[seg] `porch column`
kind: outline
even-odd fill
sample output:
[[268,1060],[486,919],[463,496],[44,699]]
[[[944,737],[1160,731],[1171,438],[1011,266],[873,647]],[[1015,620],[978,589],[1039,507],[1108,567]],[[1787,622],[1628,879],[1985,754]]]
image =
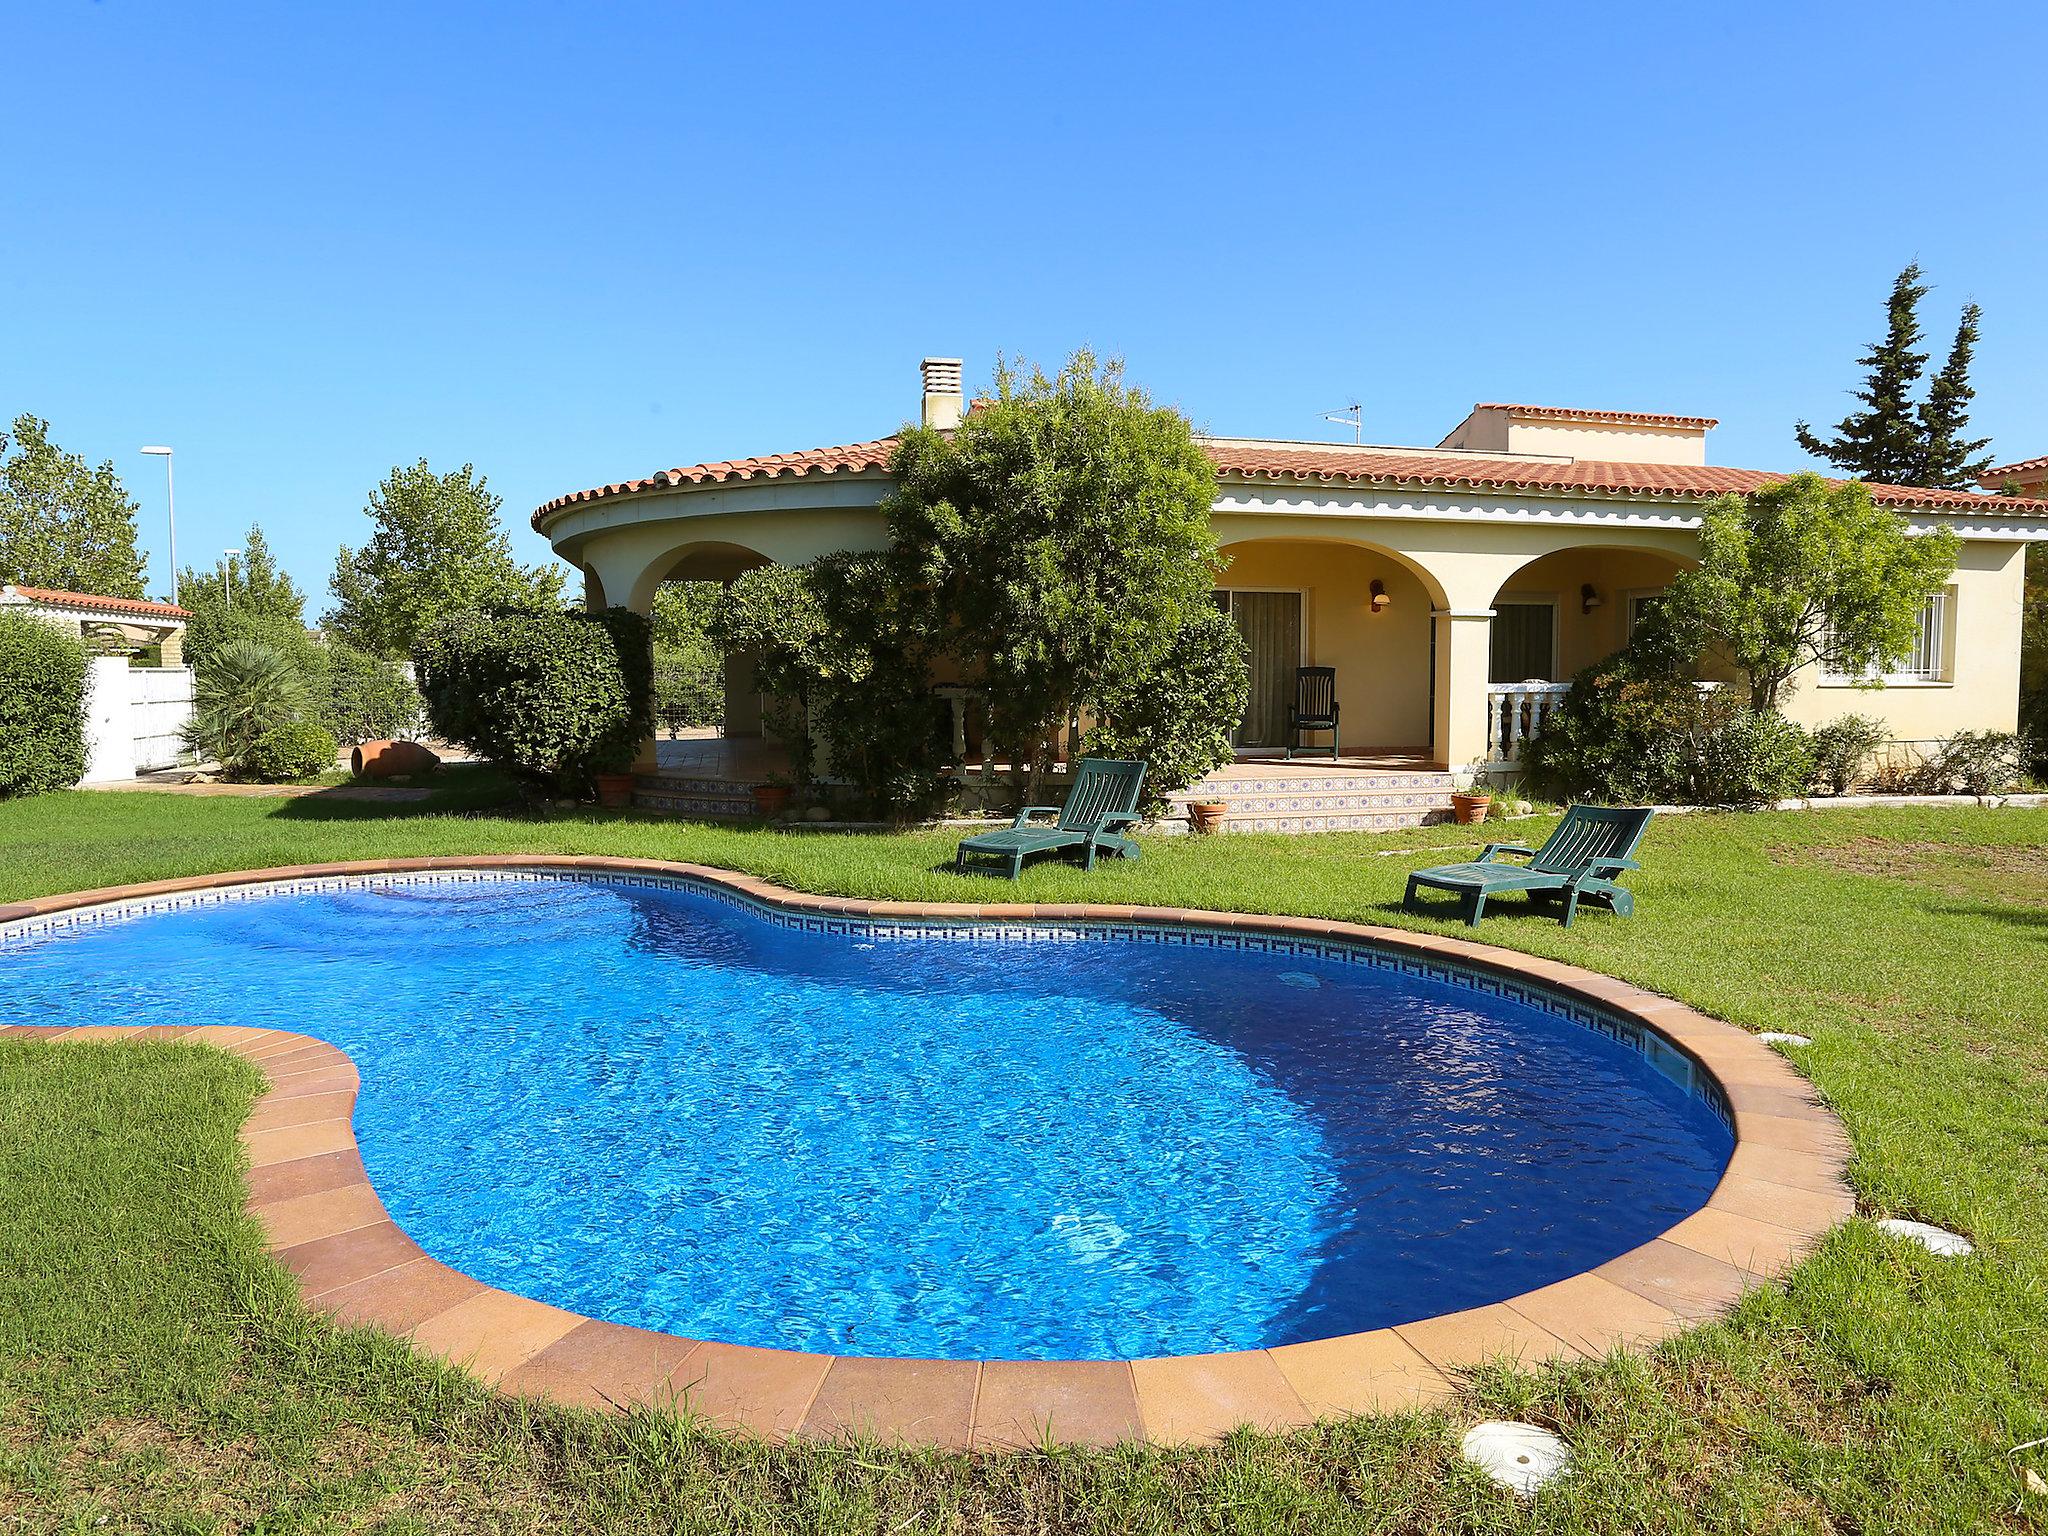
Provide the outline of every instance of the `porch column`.
[[1438,763],[1454,771],[1473,768],[1485,761],[1487,746],[1487,689],[1489,676],[1491,608],[1472,610],[1434,609],[1433,756]]

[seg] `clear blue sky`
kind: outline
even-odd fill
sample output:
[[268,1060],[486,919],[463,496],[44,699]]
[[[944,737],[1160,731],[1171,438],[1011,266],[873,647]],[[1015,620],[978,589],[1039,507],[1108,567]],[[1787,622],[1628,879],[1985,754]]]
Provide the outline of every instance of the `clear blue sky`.
[[1986,307],[1976,420],[2003,459],[2048,452],[2048,135],[2040,102],[2048,8],[2030,4],[1162,7],[1149,16],[1109,6],[239,5],[3,0],[6,89],[0,92],[0,412],[45,415],[64,446],[115,462],[143,504],[153,591],[164,587],[162,471],[140,444],[177,447],[181,557],[200,564],[259,520],[320,608],[336,544],[362,541],[364,494],[395,461],[475,462],[499,493],[523,558],[545,557],[525,515],[551,495],[684,462],[879,436],[915,410],[921,355],[962,355],[981,380],[998,350],[1054,361],[1080,343],[1126,356],[1133,376],[1217,432],[1342,438],[1320,415],[1361,398],[1371,441],[1433,444],[1478,399],[1717,415],[1715,463],[1794,468],[1793,418],[1837,421],[1893,273],[1916,258],[1937,286],[1924,311],[1939,354],[1967,297]]

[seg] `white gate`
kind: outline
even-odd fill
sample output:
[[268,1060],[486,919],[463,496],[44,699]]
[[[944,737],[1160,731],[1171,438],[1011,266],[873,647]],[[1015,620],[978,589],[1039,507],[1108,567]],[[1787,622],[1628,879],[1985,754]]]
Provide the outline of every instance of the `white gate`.
[[120,656],[93,657],[90,666],[90,696],[87,709],[87,768],[83,783],[127,780],[142,772],[174,765],[183,750],[180,733],[193,711],[193,671],[189,668],[133,668]]

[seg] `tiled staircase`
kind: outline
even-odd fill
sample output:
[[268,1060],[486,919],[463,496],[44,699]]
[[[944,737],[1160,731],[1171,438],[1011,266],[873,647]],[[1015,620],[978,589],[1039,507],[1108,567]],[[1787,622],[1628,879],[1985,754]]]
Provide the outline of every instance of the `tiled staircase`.
[[725,819],[751,819],[755,812],[750,785],[725,780],[694,777],[674,773],[659,772],[637,776],[633,803],[637,809],[694,818]]
[[1237,764],[1171,797],[1171,817],[1185,823],[1188,800],[1221,801],[1228,807],[1222,829],[1292,833],[1377,830],[1417,826],[1450,818],[1454,780],[1450,773],[1426,767],[1378,769],[1334,768],[1326,772],[1306,771],[1298,762],[1285,771],[1262,773],[1257,764]]

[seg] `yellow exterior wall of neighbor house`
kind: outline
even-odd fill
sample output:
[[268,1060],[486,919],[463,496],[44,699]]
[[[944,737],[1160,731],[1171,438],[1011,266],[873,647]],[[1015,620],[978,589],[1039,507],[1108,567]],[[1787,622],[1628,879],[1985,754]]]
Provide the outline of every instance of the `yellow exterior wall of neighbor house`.
[[[1343,749],[1349,754],[1391,750],[1420,751],[1430,731],[1430,599],[1417,577],[1392,556],[1360,545],[1295,541],[1258,541],[1226,547],[1230,564],[1215,584],[1222,588],[1303,592],[1304,665],[1335,667]],[[1391,601],[1380,614],[1370,611],[1370,585],[1381,579]],[[1328,737],[1318,735],[1315,744],[1327,747]]]
[[1868,689],[1822,679],[1817,668],[1800,673],[1788,698],[1781,698],[1780,707],[1789,718],[1811,727],[1853,712],[1885,720],[1895,741],[1928,742],[1965,730],[2013,730],[2017,728],[2021,625],[2024,601],[2024,544],[1972,540],[1961,545],[1958,568],[1949,582],[1944,682]]
[[1705,428],[1522,416],[1496,409],[1476,409],[1438,446],[1512,457],[1519,454],[1558,456],[1597,462],[1639,462],[1694,465],[1705,464]]

